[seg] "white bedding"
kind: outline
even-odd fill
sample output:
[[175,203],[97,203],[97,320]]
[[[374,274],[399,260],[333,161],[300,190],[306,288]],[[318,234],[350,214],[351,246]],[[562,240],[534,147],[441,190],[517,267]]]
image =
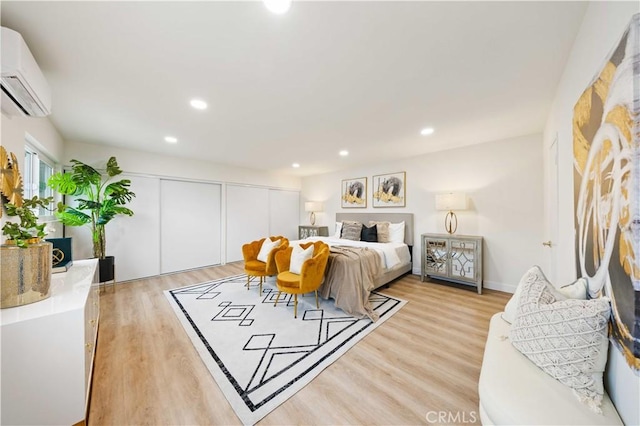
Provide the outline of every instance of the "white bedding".
[[410,262],[410,256],[408,246],[403,243],[375,243],[360,241],[356,241],[331,237],[310,237],[304,240],[291,241],[290,245],[314,241],[321,241],[330,246],[366,247],[374,250],[378,253],[382,270],[385,271],[392,269],[397,265]]

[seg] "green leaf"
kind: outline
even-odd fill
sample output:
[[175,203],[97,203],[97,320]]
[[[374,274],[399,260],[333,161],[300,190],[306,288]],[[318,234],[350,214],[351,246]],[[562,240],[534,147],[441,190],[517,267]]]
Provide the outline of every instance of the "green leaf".
[[75,200],[79,203],[78,204],[76,208],[78,210],[97,210],[101,209],[102,205],[103,204],[95,201],[83,199],[82,199]]
[[86,193],[86,190],[92,185],[99,186],[101,181],[101,174],[92,167],[86,164],[72,158],[71,163],[73,164],[72,169],[72,173],[74,182]]
[[98,217],[96,223],[103,226],[113,219],[116,214],[117,214],[115,201],[111,199],[108,199],[104,201],[98,213]]
[[118,175],[122,173],[122,171],[119,167],[116,158],[112,156],[113,157],[110,157],[107,163],[107,172],[110,177],[112,177]]
[[118,215],[122,215],[133,216],[134,214],[135,213],[131,210],[125,207],[121,206],[115,206],[113,209],[114,213]]
[[105,196],[110,198],[114,200],[118,204],[124,204],[130,201],[136,195],[128,189],[131,182],[129,179],[124,179],[117,182],[113,182],[106,186],[104,192]]
[[67,207],[63,212],[58,211],[55,215],[64,225],[71,226],[79,226],[87,224],[91,222],[91,216],[84,213],[78,210],[71,208]]
[[47,185],[56,191],[61,194],[68,195],[73,195],[77,191],[78,187],[75,182],[71,173],[64,173],[60,172],[52,175],[48,180]]

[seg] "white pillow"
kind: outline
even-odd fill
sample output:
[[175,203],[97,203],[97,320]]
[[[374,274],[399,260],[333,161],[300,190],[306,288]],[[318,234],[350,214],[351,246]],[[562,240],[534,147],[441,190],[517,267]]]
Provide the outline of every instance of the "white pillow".
[[610,315],[610,307],[608,298],[585,300],[567,299],[548,283],[543,274],[532,275],[524,282],[516,316],[509,333],[509,338],[514,347],[545,372],[573,390],[574,395],[596,413],[601,413],[601,404],[604,392],[603,375],[607,359],[608,344],[608,326]]
[[565,286],[559,288],[558,290],[561,294],[567,298],[572,299],[587,300],[588,286],[588,282],[586,278],[579,278],[578,280],[572,283]]
[[294,245],[291,256],[289,271],[296,274],[301,274],[301,269],[304,262],[312,257],[314,250],[314,246],[310,245],[307,249],[303,249],[300,245]]
[[[552,288],[552,284],[548,282],[541,269],[536,265],[531,268],[524,274],[519,283],[514,294],[505,306],[502,318],[509,323],[513,323],[515,319],[523,286],[525,282],[542,277]],[[557,290],[560,294],[561,293],[565,298],[587,300],[587,289],[588,283],[585,278],[581,278],[576,281]]]
[[280,238],[274,241],[273,242],[270,238],[266,238],[263,242],[257,257],[257,260],[266,263],[268,258],[269,253],[275,248],[279,246],[281,242]]
[[403,221],[399,223],[390,223],[389,228],[389,242],[398,243],[403,243],[405,234],[405,222]]
[[342,224],[342,222],[336,222],[334,237],[335,238],[341,238]]

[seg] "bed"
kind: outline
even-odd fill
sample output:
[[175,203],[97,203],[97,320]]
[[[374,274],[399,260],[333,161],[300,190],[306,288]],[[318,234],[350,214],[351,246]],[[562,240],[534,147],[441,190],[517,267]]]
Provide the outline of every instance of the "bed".
[[[373,310],[369,301],[369,296],[371,292],[412,271],[413,221],[413,214],[407,213],[336,213],[336,222],[354,221],[368,225],[369,221],[397,223],[404,222],[404,242],[374,243],[346,240],[335,236],[323,237],[310,237],[303,241],[323,241],[330,246],[330,255],[324,281],[318,292],[321,297],[325,299],[334,298],[336,306],[353,316],[359,318],[368,317],[373,321],[377,321],[377,315]],[[291,244],[297,243],[293,240]]]

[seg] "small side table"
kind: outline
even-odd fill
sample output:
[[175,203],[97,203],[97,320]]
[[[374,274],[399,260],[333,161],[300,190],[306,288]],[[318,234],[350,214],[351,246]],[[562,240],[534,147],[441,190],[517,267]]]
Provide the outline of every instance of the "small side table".
[[479,236],[469,236],[453,234],[422,234],[422,262],[421,281],[425,281],[429,276],[462,284],[476,286],[478,294],[482,294],[483,277],[482,266],[483,261],[482,254],[483,238]]
[[299,225],[299,239],[304,239],[310,237],[323,236],[328,237],[329,235],[328,226],[313,226]]

